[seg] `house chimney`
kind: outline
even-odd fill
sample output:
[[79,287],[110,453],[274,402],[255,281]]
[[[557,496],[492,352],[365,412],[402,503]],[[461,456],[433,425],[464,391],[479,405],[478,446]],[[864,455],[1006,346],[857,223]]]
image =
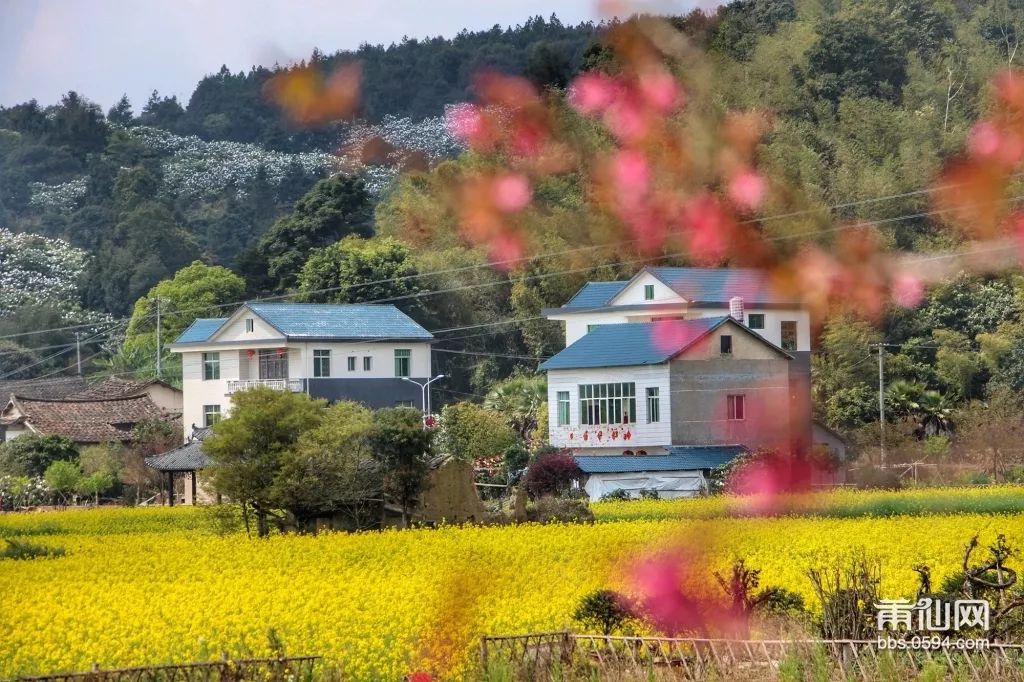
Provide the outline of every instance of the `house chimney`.
[[742,324],[744,323],[744,303],[742,297],[734,296],[729,301],[729,314],[733,319]]

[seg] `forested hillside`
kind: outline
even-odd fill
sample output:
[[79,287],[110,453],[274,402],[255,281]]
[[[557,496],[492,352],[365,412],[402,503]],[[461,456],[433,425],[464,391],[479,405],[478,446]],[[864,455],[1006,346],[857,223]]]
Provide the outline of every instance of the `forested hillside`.
[[[488,252],[468,246],[443,200],[446,178],[489,162],[464,148],[445,126],[445,107],[474,98],[473,76],[485,68],[524,76],[546,93],[564,127],[595,151],[611,145],[606,135],[563,103],[564,87],[583,70],[616,71],[618,57],[596,25],[568,26],[536,18],[520,26],[314,56],[294,68],[328,72],[355,59],[362,64],[362,103],[357,119],[313,128],[290,125],[264,96],[265,84],[283,69],[263,66],[235,75],[224,69],[201,80],[187,104],[155,94],[137,113],[126,99],[105,114],[81,92],[49,105],[32,102],[0,110],[0,227],[0,266],[34,281],[33,297],[4,297],[0,336],[89,321],[89,353],[96,371],[149,373],[155,361],[153,310],[146,296],[163,300],[165,339],[199,315],[215,314],[241,297],[293,295],[301,301],[394,301],[442,338],[437,351],[449,398],[479,396],[515,369],[529,370],[559,346],[559,328],[538,318],[540,308],[562,304],[584,281],[631,275],[644,261],[631,249],[580,249],[598,225],[587,221],[584,178],[568,174],[534,188],[543,234],[532,259],[510,270],[488,267]],[[1024,10],[1015,0],[936,2],[928,0],[738,0],[711,14],[697,12],[671,20],[708,57],[681,76],[696,106],[715,111],[760,109],[770,112],[770,128],[756,151],[771,182],[786,189],[785,205],[765,206],[764,228],[780,239],[826,228],[841,219],[863,219],[891,246],[925,253],[957,243],[925,191],[988,106],[987,84],[997,70],[1018,65]],[[890,370],[897,383],[892,412],[935,433],[949,433],[953,409],[978,410],[980,403],[1024,388],[1024,328],[1019,324],[1024,288],[1015,278],[964,278],[930,292],[917,310],[890,313],[883,329],[844,320],[826,324],[816,367],[816,410],[833,426],[853,433],[874,420],[869,342],[892,342]],[[0,373],[39,376],[68,366],[70,331],[8,338]],[[68,258],[80,274],[72,288],[56,272]]]

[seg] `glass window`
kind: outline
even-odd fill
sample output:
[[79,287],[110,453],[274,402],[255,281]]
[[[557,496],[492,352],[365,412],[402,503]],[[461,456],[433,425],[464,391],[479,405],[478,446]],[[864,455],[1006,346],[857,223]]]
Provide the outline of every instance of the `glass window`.
[[601,325],[598,324],[588,324],[587,327],[587,333],[589,333],[593,331]]
[[363,371],[370,371],[372,366],[372,356],[364,356],[363,359]]
[[329,377],[331,373],[330,367],[331,351],[328,349],[315,349],[313,352],[313,372],[315,378]]
[[748,327],[753,330],[754,329],[765,329],[765,314],[748,314]]
[[636,411],[635,383],[623,383],[579,385],[580,424],[594,425],[629,423],[633,423]]
[[557,394],[557,424],[560,426],[568,425],[570,422],[570,396],[568,391],[559,391]]
[[660,389],[657,387],[649,387],[646,389],[647,409],[647,419],[648,423],[655,423],[660,422]]
[[654,285],[644,285],[644,300],[654,300]]
[[356,356],[349,356],[347,359],[347,370],[351,372],[356,370]]
[[252,318],[246,318],[245,322],[246,326],[246,332],[253,332],[254,330],[254,322]]
[[288,379],[288,363],[287,350],[283,348],[278,349],[263,349],[259,350],[259,380],[267,380]]
[[219,352],[208,352],[202,354],[203,372],[203,380],[220,380],[220,363]]
[[395,349],[394,353],[395,367],[395,377],[410,377],[410,359],[411,351],[408,349]]
[[720,335],[720,353],[724,355],[732,355],[732,335]]
[[727,395],[727,420],[743,420],[745,417],[745,395]]
[[221,420],[221,405],[203,405],[203,426],[208,427]]
[[781,321],[781,346],[783,350],[790,351],[795,351],[797,348],[797,321]]

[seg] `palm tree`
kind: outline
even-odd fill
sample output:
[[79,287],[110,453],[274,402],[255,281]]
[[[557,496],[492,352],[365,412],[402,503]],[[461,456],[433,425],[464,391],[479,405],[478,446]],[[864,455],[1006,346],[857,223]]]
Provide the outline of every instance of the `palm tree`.
[[546,377],[537,375],[517,375],[503,381],[493,387],[484,400],[485,407],[502,413],[509,424],[524,442],[529,441],[532,432],[536,429],[540,412],[546,403],[547,395]]
[[918,431],[921,437],[927,438],[938,435],[948,435],[952,433],[954,426],[951,416],[953,411],[945,396],[934,390],[927,390],[922,393],[919,400],[918,414],[919,426]]

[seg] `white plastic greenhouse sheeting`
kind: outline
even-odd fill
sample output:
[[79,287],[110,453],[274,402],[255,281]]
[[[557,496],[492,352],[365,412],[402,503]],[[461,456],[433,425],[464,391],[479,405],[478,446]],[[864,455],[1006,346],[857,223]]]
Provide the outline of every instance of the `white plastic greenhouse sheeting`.
[[657,490],[660,498],[692,497],[700,493],[705,487],[705,481],[701,471],[676,471],[629,473],[596,473],[590,475],[584,487],[591,500],[599,500],[602,495],[621,489],[628,491],[635,497],[643,490]]

